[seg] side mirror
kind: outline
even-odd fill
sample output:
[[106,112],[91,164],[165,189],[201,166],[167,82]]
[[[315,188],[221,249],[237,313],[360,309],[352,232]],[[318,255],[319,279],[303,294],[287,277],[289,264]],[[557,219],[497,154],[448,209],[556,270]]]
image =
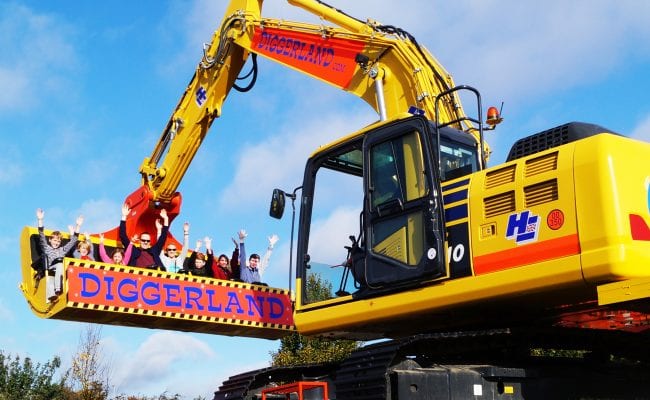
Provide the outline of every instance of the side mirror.
[[274,218],[278,219],[282,218],[285,206],[285,192],[279,189],[274,189],[273,192],[271,201],[270,206],[269,215]]

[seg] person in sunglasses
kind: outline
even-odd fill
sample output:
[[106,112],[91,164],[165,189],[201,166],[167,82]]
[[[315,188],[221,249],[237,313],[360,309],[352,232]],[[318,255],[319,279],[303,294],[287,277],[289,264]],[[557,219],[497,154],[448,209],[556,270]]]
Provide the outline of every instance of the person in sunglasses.
[[[160,257],[161,252],[165,244],[169,227],[169,218],[165,209],[161,209],[160,214],[163,224],[160,235],[156,243],[152,245],[152,238],[150,233],[146,231],[139,233],[139,239],[140,247],[134,246],[132,250],[131,259],[129,263],[132,266],[165,271],[165,267]],[[127,236],[126,227],[126,219],[130,212],[130,208],[126,203],[122,207],[122,216],[119,229],[119,235],[123,246],[127,248],[131,242]]]
[[[182,250],[179,251],[175,242],[170,242],[160,254],[161,261],[167,272],[178,273],[183,269],[189,246],[189,223],[185,222],[183,226],[184,237]],[[162,221],[156,218],[157,238],[160,238],[162,231]]]

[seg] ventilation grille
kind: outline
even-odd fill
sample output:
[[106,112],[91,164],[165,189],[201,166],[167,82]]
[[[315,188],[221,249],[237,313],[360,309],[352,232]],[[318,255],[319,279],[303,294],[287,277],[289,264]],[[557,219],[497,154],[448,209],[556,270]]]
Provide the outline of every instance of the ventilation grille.
[[557,169],[558,151],[553,153],[549,154],[526,161],[524,173],[525,177],[529,177],[540,174],[545,172],[552,171]]
[[562,145],[570,142],[569,137],[569,126],[567,124],[520,139],[516,142],[511,149],[507,159],[508,161],[520,158]]
[[490,218],[499,215],[515,211],[515,195],[514,191],[508,192],[486,198],[484,200],[484,208],[485,218]]
[[578,122],[572,122],[523,138],[514,143],[508,155],[506,161],[510,161],[565,144],[606,132],[618,135],[610,130],[597,125]]
[[556,178],[548,181],[528,186],[524,188],[525,203],[525,207],[530,207],[541,204],[556,200],[558,199],[558,187]]
[[502,185],[514,182],[516,166],[513,165],[497,170],[486,173],[485,188],[490,189]]

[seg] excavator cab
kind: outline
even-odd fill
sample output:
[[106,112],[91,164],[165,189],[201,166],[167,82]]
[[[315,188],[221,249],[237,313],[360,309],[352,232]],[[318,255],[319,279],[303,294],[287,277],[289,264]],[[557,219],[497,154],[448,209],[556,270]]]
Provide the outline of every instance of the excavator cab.
[[[372,126],[314,154],[307,163],[303,186],[297,250],[297,287],[296,322],[300,329],[330,331],[335,327],[341,330],[343,320],[360,320],[385,319],[386,315],[375,315],[371,312],[353,316],[359,309],[354,306],[355,302],[400,292],[449,277],[449,264],[445,256],[446,242],[445,223],[438,156],[438,137],[444,144],[445,153],[456,157],[457,168],[471,173],[478,169],[478,146],[451,140],[446,128],[437,136],[433,125],[423,117],[414,116]],[[319,325],[312,328],[300,327],[300,320]],[[317,282],[328,290],[314,291]],[[307,316],[314,313],[327,314],[333,319],[322,316]],[[457,132],[458,137],[471,138],[468,134]],[[374,326],[378,333],[385,328]]]

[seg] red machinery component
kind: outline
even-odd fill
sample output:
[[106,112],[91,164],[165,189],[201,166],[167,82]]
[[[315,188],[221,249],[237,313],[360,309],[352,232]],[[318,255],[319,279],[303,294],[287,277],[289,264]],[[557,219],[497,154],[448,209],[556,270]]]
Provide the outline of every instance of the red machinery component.
[[325,400],[329,399],[328,392],[328,387],[326,382],[312,381],[298,381],[292,383],[274,387],[267,388],[262,391],[262,400],[266,400],[270,398],[277,398],[273,395],[284,395],[286,399],[294,399],[296,398],[290,395],[296,393],[298,400],[303,400],[306,398],[311,400],[320,399]]

